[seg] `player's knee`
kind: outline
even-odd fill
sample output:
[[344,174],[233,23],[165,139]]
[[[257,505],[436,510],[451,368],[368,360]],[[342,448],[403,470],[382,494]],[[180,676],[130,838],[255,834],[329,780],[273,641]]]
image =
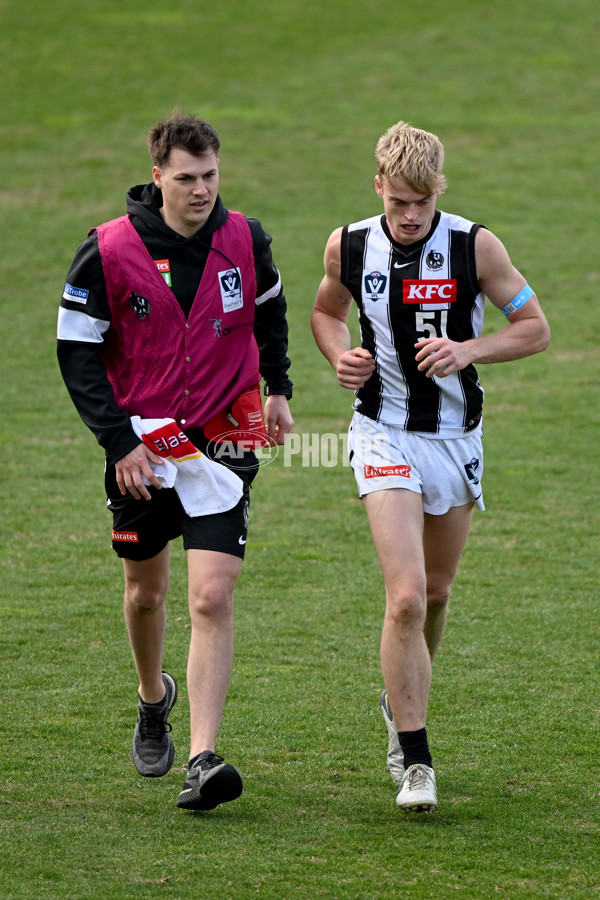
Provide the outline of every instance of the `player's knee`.
[[152,612],[161,607],[165,601],[167,590],[167,586],[159,583],[153,583],[149,584],[138,582],[128,582],[125,588],[125,603],[134,611],[138,613]]
[[427,606],[431,608],[439,608],[447,605],[450,597],[451,588],[447,585],[428,585],[427,590]]
[[417,626],[421,627],[425,617],[425,599],[422,591],[417,587],[407,587],[388,594],[386,606],[386,616],[396,626],[402,629],[409,629]]
[[216,580],[190,590],[189,603],[191,619],[222,618],[227,618],[233,615],[233,593],[228,582],[222,582]]

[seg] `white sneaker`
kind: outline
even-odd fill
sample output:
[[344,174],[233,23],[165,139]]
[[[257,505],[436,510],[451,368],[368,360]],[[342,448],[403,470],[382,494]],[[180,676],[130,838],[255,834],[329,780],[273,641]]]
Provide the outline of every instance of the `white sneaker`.
[[434,811],[437,807],[437,788],[434,770],[430,767],[423,764],[415,764],[408,767],[401,784],[396,799],[397,806],[407,811]]
[[400,785],[404,777],[405,773],[403,754],[398,737],[398,732],[390,706],[387,690],[384,689],[380,698],[380,704],[388,733],[388,742],[387,765],[388,770],[392,778],[397,785]]

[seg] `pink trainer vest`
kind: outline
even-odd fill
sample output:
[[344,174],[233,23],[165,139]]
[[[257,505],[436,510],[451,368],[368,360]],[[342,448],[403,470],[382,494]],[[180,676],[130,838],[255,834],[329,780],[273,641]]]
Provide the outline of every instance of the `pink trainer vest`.
[[258,348],[253,333],[256,292],[256,278],[251,233],[245,217],[240,213],[230,211],[226,223],[214,233],[205,269],[187,321],[176,299],[127,216],[122,216],[96,228],[112,318],[102,355],[118,406],[130,415],[152,418],[172,417],[186,428],[200,427],[231,404],[242,392],[260,380]]

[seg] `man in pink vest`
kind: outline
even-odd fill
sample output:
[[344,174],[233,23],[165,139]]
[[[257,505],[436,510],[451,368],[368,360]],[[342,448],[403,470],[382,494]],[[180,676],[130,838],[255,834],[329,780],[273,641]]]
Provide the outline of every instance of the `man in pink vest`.
[[[123,562],[125,620],[139,680],[139,707],[133,742],[133,760],[141,776],[158,777],[168,773],[175,758],[169,716],[177,698],[177,680],[162,669],[170,541],[181,536],[187,554],[191,635],[187,672],[191,733],[188,774],[176,805],[189,809],[211,809],[242,794],[240,772],[215,752],[233,660],[233,594],[246,549],[250,485],[259,464],[251,446],[281,444],[294,425],[288,405],[293,385],[288,377],[286,302],[270,249],[271,239],[257,220],[226,209],[219,195],[219,137],[203,119],[176,114],[156,124],[149,136],[153,182],[132,188],[127,195],[127,214],[93,229],[78,249],[68,273],[59,312],[58,355],[62,375],[79,414],[105,451],[107,504],[113,515],[112,547]],[[182,464],[198,464],[200,474],[184,478]],[[258,385],[262,377],[266,399],[263,416]],[[170,482],[162,474],[170,467],[176,474]]]

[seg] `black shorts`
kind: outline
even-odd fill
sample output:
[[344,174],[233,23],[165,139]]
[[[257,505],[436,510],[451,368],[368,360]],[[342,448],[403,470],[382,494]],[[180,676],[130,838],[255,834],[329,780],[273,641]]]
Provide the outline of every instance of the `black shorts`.
[[182,535],[184,549],[211,550],[230,554],[243,559],[247,541],[250,498],[250,485],[256,472],[256,465],[240,470],[236,468],[236,474],[243,480],[243,494],[237,505],[226,512],[202,516],[192,517],[185,512],[175,489],[149,487],[150,499],[135,499],[128,493],[123,497],[116,482],[115,466],[107,461],[105,475],[107,505],[113,514],[112,546],[118,557],[136,561],[142,561],[152,558],[162,551],[170,541]]

